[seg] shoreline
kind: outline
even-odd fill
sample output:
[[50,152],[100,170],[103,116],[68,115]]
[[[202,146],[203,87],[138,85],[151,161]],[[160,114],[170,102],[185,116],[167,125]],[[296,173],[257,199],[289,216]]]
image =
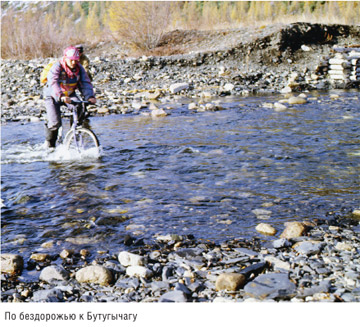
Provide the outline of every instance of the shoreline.
[[[144,244],[143,240],[130,237],[125,241],[125,249],[115,254],[103,253],[92,254],[84,250],[63,249],[61,253],[54,253],[49,249],[32,254],[28,259],[15,254],[1,254],[2,266],[13,270],[13,274],[2,274],[2,302],[158,302],[289,302],[360,302],[360,245],[358,215],[358,210],[354,210],[353,219],[347,218],[335,217],[314,222],[293,222],[288,224],[280,238],[264,242],[255,237],[250,240],[240,239],[229,240],[220,244],[208,241],[196,240],[190,235],[160,235],[153,244]],[[30,282],[21,281],[21,273],[39,277]]]

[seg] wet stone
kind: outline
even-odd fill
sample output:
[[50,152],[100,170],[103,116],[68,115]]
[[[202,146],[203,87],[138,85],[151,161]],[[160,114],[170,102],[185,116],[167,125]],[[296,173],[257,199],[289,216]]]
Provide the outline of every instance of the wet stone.
[[45,290],[41,290],[34,292],[32,299],[33,302],[62,302],[63,300],[63,294],[59,289],[53,288],[55,289]]
[[324,245],[323,243],[319,243],[308,241],[304,241],[306,242],[301,242],[297,244],[294,245],[294,248],[298,253],[306,255],[312,255],[320,253]]
[[24,266],[24,262],[22,257],[20,255],[7,253],[2,253],[1,256],[1,273],[17,274],[22,272]]
[[248,257],[257,256],[260,254],[258,252],[245,248],[235,248],[234,250],[239,253],[243,255],[250,256]]
[[54,280],[59,280],[61,281],[68,280],[70,276],[69,274],[63,267],[59,266],[49,266],[47,267],[46,267],[41,271],[39,279],[49,283]]
[[302,223],[298,222],[289,222],[291,223],[287,223],[286,227],[282,234],[280,236],[281,238],[285,238],[289,239],[299,237],[303,235],[305,233],[306,229],[304,225]]
[[323,281],[318,284],[320,285],[313,286],[309,288],[302,290],[300,290],[298,295],[296,296],[303,297],[311,296],[317,293],[325,293],[329,292],[331,286],[331,282],[329,281]]
[[177,290],[173,291],[171,291],[164,294],[160,297],[159,302],[186,302],[188,301],[187,297],[184,292]]
[[290,281],[287,274],[281,273],[266,273],[268,274],[261,275],[257,277],[252,281],[245,285],[244,290],[246,294],[250,296],[261,300],[268,299],[278,299],[276,300],[287,299],[293,297],[296,293],[296,288],[295,284]]
[[273,244],[272,242],[274,248],[278,249],[291,246],[292,244],[288,239],[282,238],[283,239],[278,239],[274,241],[273,240]]

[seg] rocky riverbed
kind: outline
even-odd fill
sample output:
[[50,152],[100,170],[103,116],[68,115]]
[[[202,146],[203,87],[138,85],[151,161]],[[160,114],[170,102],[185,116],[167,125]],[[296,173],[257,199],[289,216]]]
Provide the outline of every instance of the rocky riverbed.
[[[216,106],[211,105],[211,97],[242,96],[263,93],[285,93],[342,88],[358,87],[359,83],[355,81],[348,83],[331,81],[321,68],[334,54],[334,47],[352,47],[360,44],[360,26],[355,26],[296,23],[295,24],[266,26],[255,29],[245,29],[210,32],[186,31],[176,31],[165,35],[158,48],[168,47],[184,53],[168,56],[144,56],[136,58],[127,58],[119,46],[104,44],[88,50],[88,54],[91,60],[97,97],[99,101],[97,107],[92,109],[93,115],[118,114],[141,114],[144,109],[151,109],[154,114],[166,115],[166,109],[176,97],[183,96],[194,99],[195,107],[201,110],[216,110]],[[45,109],[39,77],[44,66],[55,58],[48,58],[25,61],[3,60],[1,64],[2,72],[2,122],[17,120],[25,120],[36,121],[45,119]]]
[[[69,248],[54,254],[51,244],[44,244],[29,257],[23,257],[17,253],[1,253],[2,283],[2,302],[235,302],[248,301],[335,302],[358,302],[360,297],[359,209],[340,215],[329,214],[324,220],[289,223],[280,238],[268,242],[260,236],[251,240],[235,239],[219,244],[204,240],[195,239],[190,235],[160,235],[151,242],[129,234],[122,249],[114,249],[113,253],[100,251],[91,253],[85,249],[79,251]],[[187,97],[191,111],[221,110],[221,103],[212,101],[212,97],[241,96],[262,93],[282,93],[290,95],[282,103],[266,104],[278,111],[286,110],[287,104],[306,103],[306,92],[312,90],[326,90],[339,87],[359,87],[355,82],[350,85],[333,84],[317,69],[324,59],[331,57],[334,46],[349,46],[360,43],[360,28],[356,26],[294,24],[286,26],[271,26],[253,30],[228,31],[206,34],[192,32],[193,38],[180,31],[169,34],[164,40],[163,47],[180,40],[188,53],[162,57],[151,56],[136,58],[124,58],[121,52],[102,53],[98,48],[88,52],[93,64],[94,84],[100,104],[91,109],[93,115],[128,114],[166,115],[169,106],[179,97]],[[21,120],[36,121],[46,119],[39,78],[42,69],[51,59],[38,59],[29,61],[2,60],[2,123]],[[273,234],[273,227],[262,223],[257,229],[259,233]]]
[[[28,259],[16,254],[1,254],[2,280],[2,290],[1,297],[3,302],[228,302],[271,301],[312,302],[356,302],[360,300],[360,244],[358,220],[352,219],[360,216],[359,210],[355,210],[344,218],[334,215],[325,220],[295,222],[287,223],[280,237],[271,241],[265,241],[256,237],[250,240],[236,239],[219,244],[204,240],[196,240],[192,235],[159,235],[152,243],[146,243],[143,239],[130,236],[124,241],[124,248],[112,253],[90,253],[85,249],[77,252],[70,248],[54,253],[44,244],[42,250],[32,254]],[[267,233],[269,229],[262,229],[261,233]]]

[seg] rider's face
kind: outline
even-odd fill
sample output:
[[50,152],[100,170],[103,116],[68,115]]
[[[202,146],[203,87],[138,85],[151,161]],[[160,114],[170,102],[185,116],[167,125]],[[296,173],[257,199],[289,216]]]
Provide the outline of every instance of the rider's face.
[[65,58],[66,65],[70,68],[72,69],[76,67],[76,65],[78,62],[77,60],[73,60],[68,58]]

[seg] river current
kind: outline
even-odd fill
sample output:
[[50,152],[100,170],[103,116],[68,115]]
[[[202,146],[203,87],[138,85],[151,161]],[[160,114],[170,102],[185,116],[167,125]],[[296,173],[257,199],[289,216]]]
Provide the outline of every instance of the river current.
[[[173,104],[167,117],[155,119],[142,115],[112,115],[91,118],[90,123],[99,138],[102,148],[100,156],[94,154],[85,158],[73,157],[60,147],[52,154],[42,148],[44,137],[43,122],[32,123],[10,122],[2,125],[1,173],[2,197],[2,251],[27,254],[49,247],[53,249],[72,248],[117,252],[124,247],[124,237],[129,234],[150,242],[158,235],[174,234],[183,235],[191,234],[198,238],[219,242],[239,237],[250,238],[254,236],[266,238],[255,231],[256,225],[262,222],[270,223],[281,232],[286,221],[324,219],[330,215],[340,215],[360,207],[360,112],[359,91],[338,91],[339,99],[331,99],[329,93],[320,93],[303,105],[296,105],[284,112],[278,112],[262,104],[277,102],[278,96],[266,96],[219,99],[226,110],[210,112],[192,112],[187,109],[188,98]],[[64,118],[64,126],[68,127],[68,122]]]

